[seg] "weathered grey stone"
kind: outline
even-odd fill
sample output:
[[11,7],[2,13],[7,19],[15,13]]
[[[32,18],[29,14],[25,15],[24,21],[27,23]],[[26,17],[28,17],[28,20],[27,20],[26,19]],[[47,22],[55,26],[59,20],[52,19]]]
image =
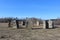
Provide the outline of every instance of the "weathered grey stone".
[[16,20],[13,20],[12,23],[12,28],[17,28]]
[[39,26],[39,21],[37,21],[37,26]]
[[53,21],[49,20],[48,22],[49,24],[49,28],[53,28],[54,26]]
[[33,23],[30,19],[27,24],[27,28],[30,29],[33,27]]
[[44,19],[43,24],[43,28],[46,29],[46,21]]
[[43,23],[43,27],[44,29],[49,28],[54,28],[54,25],[52,20],[44,20]]

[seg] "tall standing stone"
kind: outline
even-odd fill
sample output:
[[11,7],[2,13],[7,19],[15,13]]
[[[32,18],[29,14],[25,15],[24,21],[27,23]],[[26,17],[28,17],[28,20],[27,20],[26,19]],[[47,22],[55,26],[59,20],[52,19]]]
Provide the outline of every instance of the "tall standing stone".
[[43,24],[43,28],[46,29],[46,21],[44,19]]
[[28,20],[27,27],[29,29],[31,29],[33,27],[33,23],[32,20]]
[[43,27],[44,29],[48,29],[49,25],[48,20],[44,20],[43,23]]
[[37,26],[39,26],[39,21],[37,21]]
[[12,28],[17,28],[16,20],[13,20],[12,23]]
[[48,22],[49,24],[49,28],[53,28],[54,26],[53,21],[49,20]]

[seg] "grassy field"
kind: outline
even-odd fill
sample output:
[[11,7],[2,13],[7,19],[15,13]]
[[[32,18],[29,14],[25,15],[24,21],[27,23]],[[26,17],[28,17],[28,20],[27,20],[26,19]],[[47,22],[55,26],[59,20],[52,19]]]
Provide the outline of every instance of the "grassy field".
[[50,29],[33,29],[35,30],[29,29],[17,29],[5,28],[0,28],[0,40],[60,40],[60,28]]

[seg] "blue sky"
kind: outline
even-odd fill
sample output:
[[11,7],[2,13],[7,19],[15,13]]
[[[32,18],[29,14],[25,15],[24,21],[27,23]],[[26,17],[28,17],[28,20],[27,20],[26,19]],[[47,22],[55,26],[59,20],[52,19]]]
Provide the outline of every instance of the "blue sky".
[[0,17],[16,17],[21,18],[30,17],[34,17],[44,19],[50,19],[60,17],[60,0],[0,0]]

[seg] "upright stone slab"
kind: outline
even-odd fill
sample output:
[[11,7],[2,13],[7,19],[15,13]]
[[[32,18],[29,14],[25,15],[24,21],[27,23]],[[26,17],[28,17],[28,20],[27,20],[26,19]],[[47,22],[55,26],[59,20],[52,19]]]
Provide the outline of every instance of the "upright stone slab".
[[27,26],[28,29],[31,29],[33,26],[33,22],[30,20],[29,19]]
[[20,27],[17,28],[26,28],[26,20],[17,20],[18,22],[17,23],[19,24],[16,24]]
[[49,28],[53,28],[54,26],[53,22],[50,20],[48,21],[49,25]]
[[16,20],[13,20],[12,23],[12,28],[17,28]]
[[39,21],[37,21],[37,26],[39,26]]
[[43,24],[43,28],[46,29],[46,21],[44,19]]
[[48,29],[49,25],[48,20],[44,20],[43,23],[43,27],[44,29]]

